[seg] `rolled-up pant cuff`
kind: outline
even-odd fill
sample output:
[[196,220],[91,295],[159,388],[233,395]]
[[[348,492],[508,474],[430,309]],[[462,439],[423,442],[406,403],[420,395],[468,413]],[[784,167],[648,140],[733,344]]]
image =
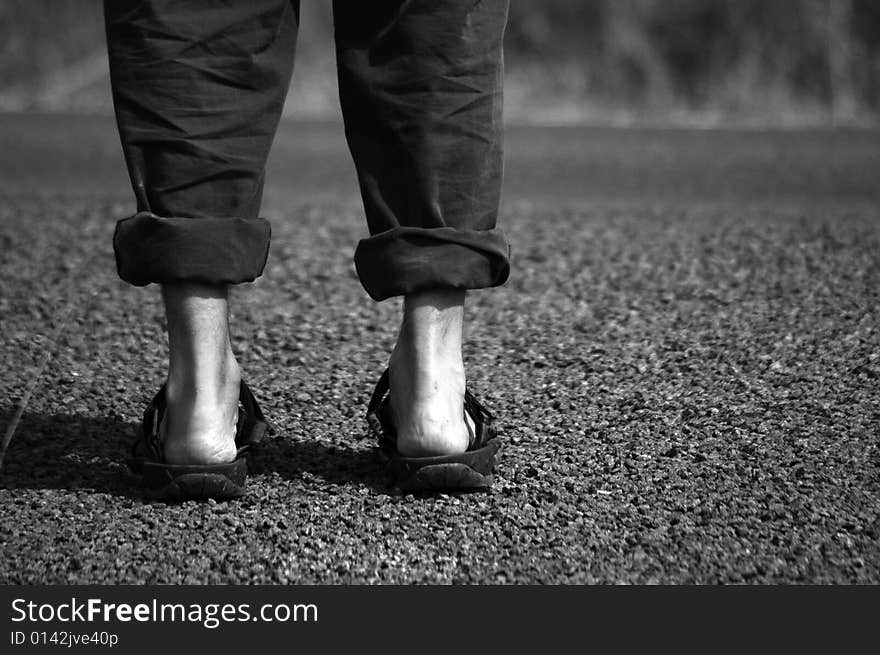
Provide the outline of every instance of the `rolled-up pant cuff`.
[[355,253],[355,265],[362,285],[373,299],[379,301],[390,297],[438,288],[478,289],[499,286],[509,277],[509,244],[501,229],[470,230],[445,227],[433,228],[397,227],[360,240]]
[[113,240],[118,274],[124,280],[136,286],[144,286],[149,284],[188,281],[212,284],[235,284],[252,281],[261,275],[266,262],[271,234],[270,224],[266,219],[161,217],[149,212],[140,212],[135,215],[118,221]]

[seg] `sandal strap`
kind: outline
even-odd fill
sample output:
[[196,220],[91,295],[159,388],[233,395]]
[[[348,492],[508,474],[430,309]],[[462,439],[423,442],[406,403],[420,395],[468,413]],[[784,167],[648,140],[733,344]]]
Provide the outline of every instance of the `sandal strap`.
[[368,405],[367,413],[368,417],[373,414],[377,414],[386,395],[390,390],[390,369],[386,368],[379,378],[377,382]]
[[258,444],[270,429],[267,421],[254,395],[247,384],[243,380],[240,385],[240,395],[239,400],[241,407],[239,411],[240,417],[239,426],[236,437],[236,443],[239,447]]
[[376,384],[368,404],[366,418],[370,430],[378,442],[380,449],[385,450],[395,450],[396,437],[393,433],[393,427],[387,415],[388,405],[384,401],[389,391],[389,369],[386,368],[379,378]]
[[[163,383],[146,408],[142,418],[140,430],[140,437],[133,442],[131,450],[133,457],[145,456],[156,461],[164,462],[164,456],[159,435],[159,430],[166,408],[166,384]],[[138,451],[143,449],[143,453]]]
[[477,449],[483,447],[490,440],[496,437],[496,430],[494,425],[495,417],[466,387],[464,401],[465,410],[471,417],[474,422],[475,428],[474,438],[470,444],[469,449]]

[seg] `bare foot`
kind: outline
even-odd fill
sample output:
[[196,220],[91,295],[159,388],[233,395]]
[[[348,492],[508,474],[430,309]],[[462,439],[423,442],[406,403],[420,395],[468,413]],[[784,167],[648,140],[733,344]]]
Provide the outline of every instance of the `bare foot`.
[[162,291],[168,323],[170,360],[166,393],[167,409],[160,431],[166,461],[175,464],[211,464],[232,462],[236,456],[235,438],[241,373],[231,349],[228,331],[228,289],[224,286],[182,283],[163,285]]
[[398,452],[405,456],[429,456],[462,453],[467,449],[474,430],[473,421],[464,413],[463,404],[466,379],[461,351],[465,292],[458,290],[437,290],[405,296],[404,315],[398,339],[390,360],[390,397],[392,416],[396,431]]

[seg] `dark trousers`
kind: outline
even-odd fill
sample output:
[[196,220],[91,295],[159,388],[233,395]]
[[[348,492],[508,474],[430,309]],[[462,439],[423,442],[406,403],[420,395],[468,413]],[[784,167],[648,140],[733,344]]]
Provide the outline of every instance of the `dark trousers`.
[[[276,130],[292,71],[299,15],[299,0],[104,0],[114,102],[123,149],[137,203],[137,214],[119,221],[113,238],[119,276],[135,285],[181,281],[234,284],[254,280],[264,270],[270,239],[270,224],[259,216],[266,158]],[[336,0],[333,5],[339,88],[346,135],[358,176],[370,234],[356,246],[355,265],[364,288],[375,300],[440,287],[472,289],[502,285],[509,273],[509,248],[503,232],[496,228],[502,173],[502,40],[507,14],[507,0]]]

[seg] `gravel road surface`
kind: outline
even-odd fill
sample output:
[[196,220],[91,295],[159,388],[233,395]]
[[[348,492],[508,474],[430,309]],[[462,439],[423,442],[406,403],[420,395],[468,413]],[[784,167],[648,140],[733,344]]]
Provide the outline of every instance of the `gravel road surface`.
[[268,177],[265,210],[275,229],[265,276],[234,291],[234,346],[247,377],[274,426],[274,434],[252,460],[249,496],[237,502],[169,505],[147,502],[121,475],[136,420],[163,377],[163,318],[156,289],[134,289],[116,279],[110,239],[115,221],[134,210],[112,118],[3,115],[0,119],[0,427],[6,431],[26,393],[33,391],[7,449],[0,479],[0,583],[879,583],[880,568],[880,131],[746,132],[510,127],[503,224],[513,242],[513,275],[505,287],[469,296],[466,356],[470,386],[498,416],[506,445],[491,493],[413,497],[388,488],[363,421],[367,399],[394,343],[399,303],[372,303],[357,283],[351,258],[356,241],[366,233],[340,125],[285,123],[278,135]]

